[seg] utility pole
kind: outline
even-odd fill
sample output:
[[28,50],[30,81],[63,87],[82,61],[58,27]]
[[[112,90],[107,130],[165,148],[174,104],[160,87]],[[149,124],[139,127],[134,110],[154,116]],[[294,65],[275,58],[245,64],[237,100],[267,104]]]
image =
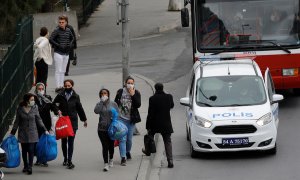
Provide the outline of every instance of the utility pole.
[[[121,2],[118,0],[117,1],[117,24],[118,26],[121,21],[122,25],[122,68],[123,78],[123,82],[125,82],[126,78],[129,76],[130,72],[129,52],[130,48],[129,29],[128,8],[129,10],[129,0],[121,0]],[[121,19],[119,16],[119,6],[121,6]]]

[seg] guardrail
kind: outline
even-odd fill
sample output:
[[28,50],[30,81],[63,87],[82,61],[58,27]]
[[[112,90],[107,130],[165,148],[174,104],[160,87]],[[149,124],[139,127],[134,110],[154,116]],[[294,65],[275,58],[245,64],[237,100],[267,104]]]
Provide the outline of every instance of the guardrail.
[[14,43],[8,49],[6,54],[0,63],[0,140],[2,140],[14,118],[16,109],[18,105],[24,94],[28,92],[31,89],[33,81],[33,49],[32,24],[33,20],[32,16],[28,16],[30,17],[23,18],[17,26],[16,35],[16,39]]

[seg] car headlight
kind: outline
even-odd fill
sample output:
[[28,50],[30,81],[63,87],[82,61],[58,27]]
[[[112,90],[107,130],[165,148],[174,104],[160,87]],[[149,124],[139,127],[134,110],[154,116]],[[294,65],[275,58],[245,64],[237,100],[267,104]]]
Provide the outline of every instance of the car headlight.
[[272,118],[271,113],[268,113],[266,114],[260,118],[258,119],[256,123],[260,126],[263,126],[271,122],[272,120]]
[[195,116],[195,123],[199,126],[206,128],[210,128],[212,126],[212,122],[203,118],[199,117],[200,116]]

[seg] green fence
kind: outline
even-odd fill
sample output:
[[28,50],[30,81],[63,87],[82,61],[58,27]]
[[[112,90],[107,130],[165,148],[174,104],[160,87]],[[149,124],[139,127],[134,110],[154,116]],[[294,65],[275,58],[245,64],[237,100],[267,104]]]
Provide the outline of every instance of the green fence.
[[15,42],[11,46],[1,62],[0,63],[0,140],[2,140],[14,118],[16,109],[23,95],[31,89],[33,81],[33,49],[32,24],[33,20],[32,16],[22,19],[18,25],[16,33],[16,38]]
[[90,16],[95,10],[103,1],[104,0],[82,0],[82,7],[78,12],[77,10],[78,16],[78,20],[79,26],[80,26],[86,23],[86,22]]

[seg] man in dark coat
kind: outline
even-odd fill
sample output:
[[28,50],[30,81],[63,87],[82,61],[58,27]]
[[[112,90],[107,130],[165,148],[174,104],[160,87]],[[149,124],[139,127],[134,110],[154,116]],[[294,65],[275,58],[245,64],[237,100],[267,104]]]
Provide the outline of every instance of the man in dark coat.
[[173,168],[172,144],[171,139],[171,133],[173,133],[173,130],[171,120],[170,111],[174,106],[173,98],[171,94],[166,94],[163,90],[163,84],[159,83],[155,84],[155,86],[156,91],[154,95],[149,98],[148,117],[147,115],[146,127],[149,136],[154,137],[155,133],[159,133],[162,135],[165,147],[166,154],[168,162],[168,166],[169,168]]

